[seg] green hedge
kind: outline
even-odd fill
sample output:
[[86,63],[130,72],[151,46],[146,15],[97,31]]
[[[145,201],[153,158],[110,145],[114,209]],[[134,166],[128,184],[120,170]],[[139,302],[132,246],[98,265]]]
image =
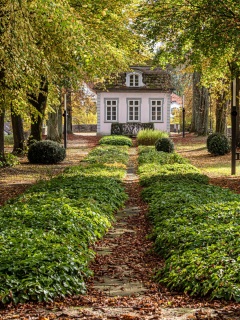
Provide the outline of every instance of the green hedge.
[[[156,182],[153,178],[149,184],[150,164],[144,163],[139,169],[142,184],[149,186],[142,191],[143,199],[149,203],[149,218],[152,222],[153,228],[151,236],[154,241],[155,251],[166,259],[165,266],[157,271],[156,280],[174,290],[183,291],[196,296],[206,296],[212,298],[240,301],[240,200],[240,195],[234,194],[230,190],[206,184],[206,180],[201,181],[199,172],[191,167],[187,168],[185,164],[176,164],[177,169],[172,165],[173,171],[180,171],[179,167],[183,166],[187,178],[191,173],[191,179],[179,179],[179,174],[169,173],[169,165],[162,165],[161,173],[165,172]],[[145,169],[149,167],[149,172]]]
[[[126,195],[120,182],[126,171],[113,165],[94,163],[67,169],[63,174],[49,181],[42,181],[31,188],[17,199],[11,201],[0,209],[0,301],[4,304],[12,301],[16,303],[30,300],[47,301],[57,298],[75,294],[85,293],[85,280],[92,273],[88,266],[95,253],[88,246],[104,235],[114,217],[114,211],[123,205],[126,199]],[[121,161],[124,152],[119,148],[119,159],[116,155],[116,161]],[[107,155],[103,157],[107,160]]]

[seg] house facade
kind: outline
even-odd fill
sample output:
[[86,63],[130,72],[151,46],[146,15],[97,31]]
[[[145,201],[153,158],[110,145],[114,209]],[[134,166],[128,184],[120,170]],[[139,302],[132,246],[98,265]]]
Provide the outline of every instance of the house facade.
[[111,83],[105,83],[105,88],[96,87],[97,97],[97,113],[98,117],[97,128],[98,135],[108,135],[112,133],[112,127],[122,124],[130,126],[133,134],[136,134],[141,128],[148,127],[153,127],[158,130],[170,132],[170,111],[172,87],[169,73],[159,68],[152,69],[146,66],[133,66],[129,72],[119,74],[115,80]]

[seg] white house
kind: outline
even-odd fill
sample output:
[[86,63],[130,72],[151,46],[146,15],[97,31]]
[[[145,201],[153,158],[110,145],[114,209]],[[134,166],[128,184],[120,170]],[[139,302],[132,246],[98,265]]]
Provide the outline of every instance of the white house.
[[97,130],[98,135],[108,135],[112,133],[135,134],[142,128],[154,128],[163,131],[170,132],[170,111],[172,87],[170,76],[168,72],[159,68],[152,69],[147,66],[133,66],[131,71],[119,74],[112,83],[106,82],[104,87],[99,86],[95,87],[97,94],[97,113],[98,115]]

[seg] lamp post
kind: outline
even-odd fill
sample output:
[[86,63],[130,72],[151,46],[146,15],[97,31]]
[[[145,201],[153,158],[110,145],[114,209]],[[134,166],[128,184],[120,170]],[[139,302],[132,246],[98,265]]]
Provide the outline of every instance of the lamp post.
[[184,98],[185,98],[183,94],[182,99],[182,135],[184,139],[185,135],[185,104],[184,106],[185,101]]
[[64,148],[67,149],[67,93],[64,93],[64,111],[63,115],[64,119]]
[[237,139],[236,134],[237,112],[237,108],[236,103],[237,97],[236,99],[237,87],[237,78],[233,79],[231,89],[232,96],[231,111],[231,127],[232,135],[231,150],[232,154],[231,161],[231,174],[234,175],[236,174],[236,145]]

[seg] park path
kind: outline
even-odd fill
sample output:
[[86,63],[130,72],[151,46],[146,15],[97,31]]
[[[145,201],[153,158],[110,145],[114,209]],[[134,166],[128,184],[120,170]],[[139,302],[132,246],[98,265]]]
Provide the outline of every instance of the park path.
[[[116,221],[103,239],[96,243],[93,248],[96,252],[96,257],[91,266],[94,272],[94,277],[89,280],[87,295],[70,297],[58,302],[47,304],[31,304],[19,305],[15,307],[9,306],[9,310],[0,313],[0,320],[11,320],[15,319],[28,320],[51,320],[55,319],[64,320],[76,319],[103,320],[191,320],[207,319],[218,320],[236,320],[240,318],[226,312],[216,303],[214,312],[214,303],[194,299],[176,292],[170,292],[165,288],[157,285],[152,279],[155,269],[163,263],[152,251],[152,243],[147,238],[149,227],[145,217],[148,209],[146,205],[140,198],[141,188],[139,184],[139,179],[136,173],[137,167],[137,149],[133,147],[129,150],[130,158],[124,183],[129,198],[124,207],[116,213]],[[70,165],[84,158],[91,148],[85,141],[80,145],[77,141],[70,146],[74,149],[65,161],[64,166]]]
[[116,213],[116,221],[103,239],[96,243],[93,248],[96,253],[96,256],[91,266],[94,272],[94,277],[89,280],[88,285],[88,291],[87,295],[81,297],[77,297],[73,305],[62,310],[55,314],[62,319],[85,319],[106,320],[110,319],[137,320],[167,320],[208,319],[222,319],[214,315],[214,311],[207,306],[204,306],[204,301],[198,301],[177,293],[169,292],[166,288],[158,286],[152,279],[155,269],[163,263],[152,251],[152,242],[146,238],[149,231],[149,227],[145,217],[148,209],[145,203],[143,203],[140,197],[141,188],[139,184],[139,178],[136,173],[137,167],[137,148],[129,148],[130,159],[128,165],[126,177],[123,182],[129,197],[124,208],[120,210]]

